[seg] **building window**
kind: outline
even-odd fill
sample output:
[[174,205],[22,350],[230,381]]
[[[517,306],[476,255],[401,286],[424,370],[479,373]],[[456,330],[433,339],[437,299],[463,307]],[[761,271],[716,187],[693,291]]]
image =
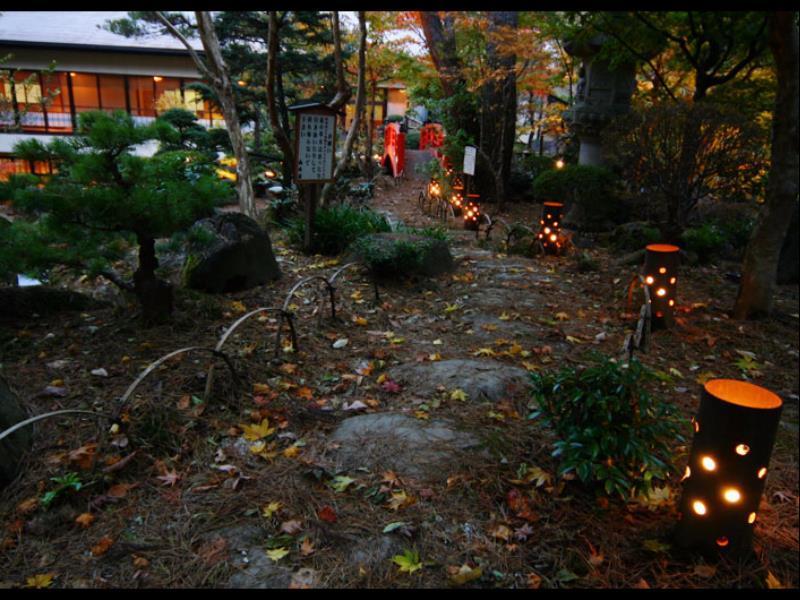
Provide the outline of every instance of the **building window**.
[[125,92],[125,85],[124,76],[112,75],[99,75],[100,104],[103,110],[110,112],[116,110],[121,110],[127,112],[127,108]]
[[137,122],[144,122],[152,120],[155,116],[155,90],[154,81],[152,77],[133,76],[128,78],[128,84],[130,107],[131,113]]
[[70,73],[75,111],[78,113],[96,110],[100,108],[98,89],[97,75],[93,74],[75,73]]
[[155,104],[157,115],[173,108],[183,108],[184,104],[181,94],[181,82],[178,78],[159,77],[155,82]]
[[45,96],[48,100],[46,104],[47,124],[47,131],[55,133],[71,133],[73,129],[71,114],[68,85],[67,81],[68,73],[42,73],[41,77]]
[[7,156],[0,156],[0,181],[7,181],[11,175],[20,174],[33,173],[37,175],[47,175],[52,174],[53,170],[49,162],[43,161],[29,161],[24,159]]

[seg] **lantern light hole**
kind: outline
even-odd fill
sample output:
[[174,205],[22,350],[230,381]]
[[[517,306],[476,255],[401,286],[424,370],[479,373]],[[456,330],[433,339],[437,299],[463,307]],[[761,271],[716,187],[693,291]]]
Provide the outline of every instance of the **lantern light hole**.
[[724,547],[728,546],[729,542],[728,538],[724,536],[720,536],[722,537],[717,538],[716,542],[718,546],[723,547]]
[[668,270],[664,267],[660,267],[659,269],[659,273],[661,274],[665,274],[667,271]]
[[651,276],[647,276],[645,280],[646,284],[651,285],[654,283],[654,278]]
[[715,460],[709,456],[702,456],[701,463],[704,469],[708,471],[712,471],[716,470],[717,465]]
[[655,293],[660,297],[662,297],[666,295],[666,289],[664,288],[658,288],[657,292]]
[[749,446],[745,444],[738,444],[735,449],[736,453],[742,456],[744,456],[748,454],[750,450]]
[[682,481],[690,477],[691,475],[691,469],[688,465],[685,470],[684,476],[682,477],[681,481]]
[[695,513],[702,516],[706,514],[707,510],[706,505],[701,501],[697,500],[693,502],[692,507]]
[[753,524],[755,522],[756,518],[756,514],[755,512],[751,512],[748,516],[747,521],[749,524]]
[[763,479],[766,475],[767,473],[767,469],[766,467],[762,467],[758,472],[758,477],[759,479]]
[[671,277],[669,281],[670,284],[674,285],[676,282],[676,277]]
[[741,499],[741,494],[738,489],[732,487],[726,488],[723,492],[723,496],[726,502],[733,504],[738,503]]

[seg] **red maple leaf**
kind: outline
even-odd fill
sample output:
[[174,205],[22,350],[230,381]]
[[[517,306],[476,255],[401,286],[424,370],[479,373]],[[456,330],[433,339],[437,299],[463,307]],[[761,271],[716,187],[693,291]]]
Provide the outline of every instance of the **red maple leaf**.
[[337,522],[337,515],[335,511],[330,506],[326,505],[318,511],[318,517],[322,520],[331,523]]

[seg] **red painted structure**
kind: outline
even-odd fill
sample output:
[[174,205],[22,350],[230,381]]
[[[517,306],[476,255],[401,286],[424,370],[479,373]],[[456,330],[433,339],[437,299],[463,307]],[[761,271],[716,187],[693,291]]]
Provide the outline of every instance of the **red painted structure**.
[[443,154],[442,149],[444,145],[445,135],[442,125],[438,123],[430,123],[423,125],[420,129],[420,137],[419,150],[429,149],[439,161],[443,168],[447,169],[451,167],[449,159]]
[[405,167],[405,134],[401,132],[399,123],[390,123],[386,125],[384,135],[384,155],[381,161],[381,167],[391,169],[393,177],[397,178],[403,174]]

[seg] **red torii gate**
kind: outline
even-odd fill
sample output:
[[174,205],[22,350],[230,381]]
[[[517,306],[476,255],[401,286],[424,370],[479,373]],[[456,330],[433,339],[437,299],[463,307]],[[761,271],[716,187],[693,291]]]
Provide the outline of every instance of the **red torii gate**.
[[400,123],[390,123],[385,126],[384,139],[384,155],[381,160],[381,166],[385,169],[390,167],[393,177],[398,178],[404,173],[405,165],[405,134],[401,132]]

